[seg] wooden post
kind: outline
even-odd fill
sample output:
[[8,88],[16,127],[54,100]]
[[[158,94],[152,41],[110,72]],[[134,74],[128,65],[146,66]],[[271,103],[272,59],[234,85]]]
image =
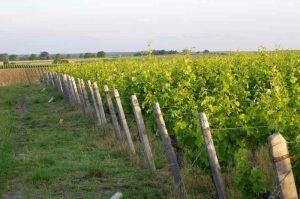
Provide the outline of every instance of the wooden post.
[[128,126],[124,112],[120,98],[119,93],[117,89],[114,89],[113,94],[114,92],[114,96],[116,103],[118,112],[122,127],[123,127],[124,132],[127,144],[129,148],[133,155],[134,153],[135,155],[135,150],[131,135],[129,130]]
[[67,76],[69,91],[70,91],[71,101],[72,105],[76,105],[76,99],[73,86],[72,85],[71,78],[68,74]]
[[221,173],[221,169],[219,163],[214,145],[208,121],[205,113],[200,113],[199,116],[199,120],[202,131],[202,134],[205,142],[205,146],[207,151],[210,164],[212,172],[214,183],[216,187],[218,196],[218,198],[222,199],[226,199],[227,197],[226,189],[224,183]]
[[86,112],[89,116],[90,117],[92,118],[92,111],[88,96],[85,88],[85,84],[83,79],[80,79],[81,86],[84,99],[86,107]]
[[82,103],[80,98],[79,95],[77,87],[75,80],[75,79],[72,75],[71,79],[72,87],[73,87],[76,100],[78,106],[81,106],[81,102]]
[[85,100],[83,94],[83,92],[81,84],[81,79],[79,78],[77,78],[77,88],[81,103],[81,108],[83,113],[86,114],[85,105],[86,107]]
[[137,99],[135,95],[132,95],[131,98],[131,103],[133,108],[135,119],[136,122],[139,135],[143,150],[147,163],[149,170],[153,172],[156,170],[152,154],[151,149],[149,142],[148,137],[146,133],[146,129],[141,111],[138,100]]
[[180,170],[176,156],[173,148],[171,142],[162,114],[160,107],[158,103],[154,103],[153,109],[156,120],[157,125],[160,131],[161,139],[162,137],[163,144],[167,159],[171,168],[172,173],[175,181],[176,186],[176,190],[178,187],[178,191],[180,198],[185,198],[185,189],[184,182],[181,175]]
[[54,89],[58,91],[59,91],[59,88],[56,76],[56,72],[55,74],[53,71],[52,76],[54,84]]
[[74,97],[73,90],[71,86],[70,79],[68,75],[66,75],[66,81],[68,89],[69,96],[69,100],[72,105],[74,105]]
[[51,81],[50,72],[47,72],[47,82],[48,86],[52,86],[51,83]]
[[64,95],[64,93],[62,85],[60,78],[60,74],[57,73],[56,75],[56,79],[59,90],[62,95],[63,97]]
[[103,105],[101,96],[99,92],[99,88],[98,87],[97,82],[94,82],[93,85],[95,96],[99,111],[101,118],[102,123],[104,126],[108,123],[107,122],[105,114]]
[[66,92],[67,98],[70,103],[72,103],[72,98],[70,89],[68,79],[66,74],[63,74],[63,80],[66,90]]
[[97,102],[96,100],[94,91],[90,80],[86,81],[88,82],[88,85],[90,90],[93,103],[97,118],[98,121],[100,126],[102,126],[102,122],[99,109],[98,110]]
[[51,72],[51,75],[53,83],[53,89],[58,90],[57,87],[55,79],[55,73]]
[[59,74],[59,78],[62,89],[63,98],[67,101],[68,99],[68,95],[66,86],[63,78],[63,74]]
[[268,141],[269,145],[269,149],[271,153],[273,161],[273,167],[276,175],[276,179],[278,187],[280,188],[281,198],[286,199],[298,199],[298,196],[296,187],[290,159],[288,148],[286,141],[282,135],[278,133],[269,136]]
[[122,139],[119,126],[118,121],[113,105],[109,92],[109,89],[107,85],[104,85],[104,90],[106,97],[106,99],[109,110],[111,116],[112,122],[114,129],[115,135],[118,142],[121,142]]
[[[49,72],[50,81],[50,85],[54,90],[55,88],[55,84],[53,79],[53,75],[52,72]],[[29,79],[29,81],[30,81],[30,80]],[[31,83],[30,82],[30,84],[31,84]]]

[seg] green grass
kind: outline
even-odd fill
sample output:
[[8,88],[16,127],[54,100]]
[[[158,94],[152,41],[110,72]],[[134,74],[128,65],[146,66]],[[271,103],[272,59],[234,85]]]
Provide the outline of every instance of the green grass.
[[[125,144],[118,146],[114,138],[113,132],[103,133],[98,126],[84,117],[81,113],[62,100],[60,96],[49,88],[44,93],[42,85],[18,86],[0,87],[0,189],[0,197],[16,198],[21,196],[25,198],[110,198],[115,192],[122,191],[124,198],[166,198],[173,181],[163,167],[165,163],[162,152],[155,147],[153,154],[161,154],[156,156],[156,161],[161,169],[154,174],[149,172],[143,160],[142,153],[138,151],[139,157],[130,156]],[[48,100],[54,95],[55,101],[49,104]],[[63,118],[63,124],[58,123]]]

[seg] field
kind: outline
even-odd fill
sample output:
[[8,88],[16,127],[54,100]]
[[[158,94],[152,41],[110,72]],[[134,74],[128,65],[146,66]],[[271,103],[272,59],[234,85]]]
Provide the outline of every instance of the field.
[[[267,138],[273,133],[280,133],[291,143],[290,147],[291,153],[294,157],[293,165],[298,187],[300,182],[299,147],[300,117],[299,119],[300,95],[299,79],[300,75],[300,52],[288,51],[282,51],[266,52],[262,51],[257,53],[235,53],[225,56],[207,56],[193,57],[189,55],[170,57],[162,57],[148,56],[141,58],[122,58],[111,61],[100,61],[95,63],[63,65],[58,67],[55,71],[68,74],[88,80],[97,81],[100,86],[107,84],[111,89],[117,88],[123,98],[123,102],[127,113],[132,114],[128,96],[135,93],[140,100],[145,118],[152,131],[157,133],[155,121],[153,117],[152,106],[155,102],[159,102],[163,110],[166,123],[170,134],[175,135],[188,163],[195,162],[195,166],[205,171],[209,171],[209,164],[204,151],[203,140],[199,126],[198,113],[203,111],[207,114],[213,133],[213,137],[220,163],[225,173],[230,173],[232,168],[234,172],[233,178],[237,186],[246,196],[257,197],[272,192],[274,187],[271,170],[271,161],[268,157],[267,146]],[[196,158],[201,153],[203,158]]]
[[[115,140],[111,123],[108,132],[99,127],[95,118],[87,118],[77,109],[64,101],[61,95],[50,87],[39,84],[0,87],[0,121],[0,142],[1,152],[0,171],[0,193],[6,198],[22,196],[32,198],[108,198],[118,191],[122,192],[125,198],[176,198],[176,190],[164,152],[158,128],[153,113],[153,103],[159,102],[180,166],[186,190],[187,198],[216,198],[217,196],[211,175],[210,165],[199,123],[199,113],[204,112],[208,118],[216,151],[229,198],[269,198],[276,198],[278,191],[268,146],[268,137],[275,133],[281,133],[287,141],[298,191],[300,187],[300,103],[300,53],[296,51],[261,51],[256,53],[233,53],[226,55],[210,55],[192,56],[188,54],[172,56],[160,56],[126,57],[114,59],[100,59],[64,64],[49,68],[50,71],[67,74],[76,77],[97,82],[105,107],[108,103],[105,97],[103,86],[108,84],[109,90],[118,89],[132,137],[137,151],[137,155],[131,155],[124,140],[119,145]],[[133,93],[137,96],[146,125],[155,164],[157,170],[153,173],[148,171],[139,140],[130,98]],[[0,77],[6,86],[10,80],[1,76],[1,71],[11,71],[19,69],[1,69]],[[88,99],[92,103],[92,94],[87,88]],[[54,102],[48,103],[50,97],[54,97]],[[20,76],[26,80],[24,73],[15,76]],[[111,119],[106,107],[107,118]]]
[[43,67],[41,68],[24,68],[4,69],[0,69],[0,86],[6,86],[20,83],[25,84],[31,84],[38,83],[40,78],[43,73],[43,72],[47,70],[48,69]]

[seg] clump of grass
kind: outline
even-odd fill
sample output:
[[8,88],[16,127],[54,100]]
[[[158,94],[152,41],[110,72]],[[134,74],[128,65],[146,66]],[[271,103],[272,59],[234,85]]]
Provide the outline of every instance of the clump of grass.
[[48,170],[44,169],[39,169],[35,171],[32,175],[28,177],[27,181],[32,184],[36,186],[38,186],[44,183],[49,182],[53,177],[54,179],[54,176],[52,172]]
[[99,162],[97,161],[92,161],[87,167],[87,177],[105,178],[107,178],[107,174],[105,168],[105,166]]
[[0,180],[0,185],[2,184],[4,179],[12,175],[13,174],[13,170],[15,165],[15,159],[14,161],[13,154],[12,145],[8,143],[0,143]]
[[51,166],[55,164],[55,159],[53,157],[47,156],[42,156],[44,157],[40,157],[38,161],[40,164],[44,165]]

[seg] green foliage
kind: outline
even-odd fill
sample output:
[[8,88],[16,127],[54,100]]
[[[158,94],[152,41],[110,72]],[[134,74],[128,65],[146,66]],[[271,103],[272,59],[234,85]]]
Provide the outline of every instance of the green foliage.
[[92,53],[85,53],[83,57],[84,58],[95,58],[96,56],[96,54]]
[[9,61],[16,61],[18,59],[17,55],[12,54],[14,55],[9,55]]
[[37,58],[36,54],[31,54],[28,59],[31,60],[37,60]]
[[7,61],[9,60],[9,55],[6,53],[2,53],[4,54],[0,54],[0,61],[4,61],[2,62]]
[[[213,129],[242,127],[234,130],[213,130],[212,132],[218,156],[222,166],[235,166],[242,167],[244,163],[239,163],[234,159],[236,151],[242,149],[253,151],[258,147],[266,144],[268,136],[278,131],[289,141],[295,141],[299,133],[300,121],[299,115],[300,99],[300,89],[299,85],[300,73],[300,53],[292,51],[279,51],[269,52],[261,51],[257,53],[233,53],[226,56],[205,56],[193,57],[187,52],[182,55],[163,57],[158,57],[150,55],[136,58],[124,58],[80,64],[61,65],[55,70],[93,81],[97,81],[102,92],[102,85],[107,84],[112,89],[117,88],[122,96],[127,96],[135,93],[139,98],[144,99],[140,103],[147,122],[154,128],[156,124],[153,118],[152,106],[155,102],[159,102],[165,114],[164,118],[170,134],[175,134],[189,161],[193,161],[203,144],[203,140],[201,135],[197,116],[198,112],[205,112]],[[245,173],[238,174],[243,180],[247,174],[260,183],[265,180],[260,178],[260,170],[253,165],[248,166]],[[246,181],[252,186],[245,187],[255,193],[265,191],[263,185],[261,190],[251,180]],[[210,168],[206,158],[199,158],[196,164],[204,169]],[[123,100],[126,112],[130,112],[130,102]]]
[[50,59],[50,56],[48,52],[44,51],[40,53],[39,58],[42,60],[46,60]]
[[248,150],[244,149],[240,149],[235,155],[236,169],[236,175],[234,176],[234,180],[238,187],[242,189],[245,196],[244,197],[252,198],[258,196],[258,194],[266,192],[267,190],[266,183],[267,185],[267,176],[256,166],[254,162],[249,160],[249,156],[251,156],[251,155]]
[[104,58],[106,55],[107,54],[103,51],[99,51],[98,53],[97,51],[97,57],[100,58]]

